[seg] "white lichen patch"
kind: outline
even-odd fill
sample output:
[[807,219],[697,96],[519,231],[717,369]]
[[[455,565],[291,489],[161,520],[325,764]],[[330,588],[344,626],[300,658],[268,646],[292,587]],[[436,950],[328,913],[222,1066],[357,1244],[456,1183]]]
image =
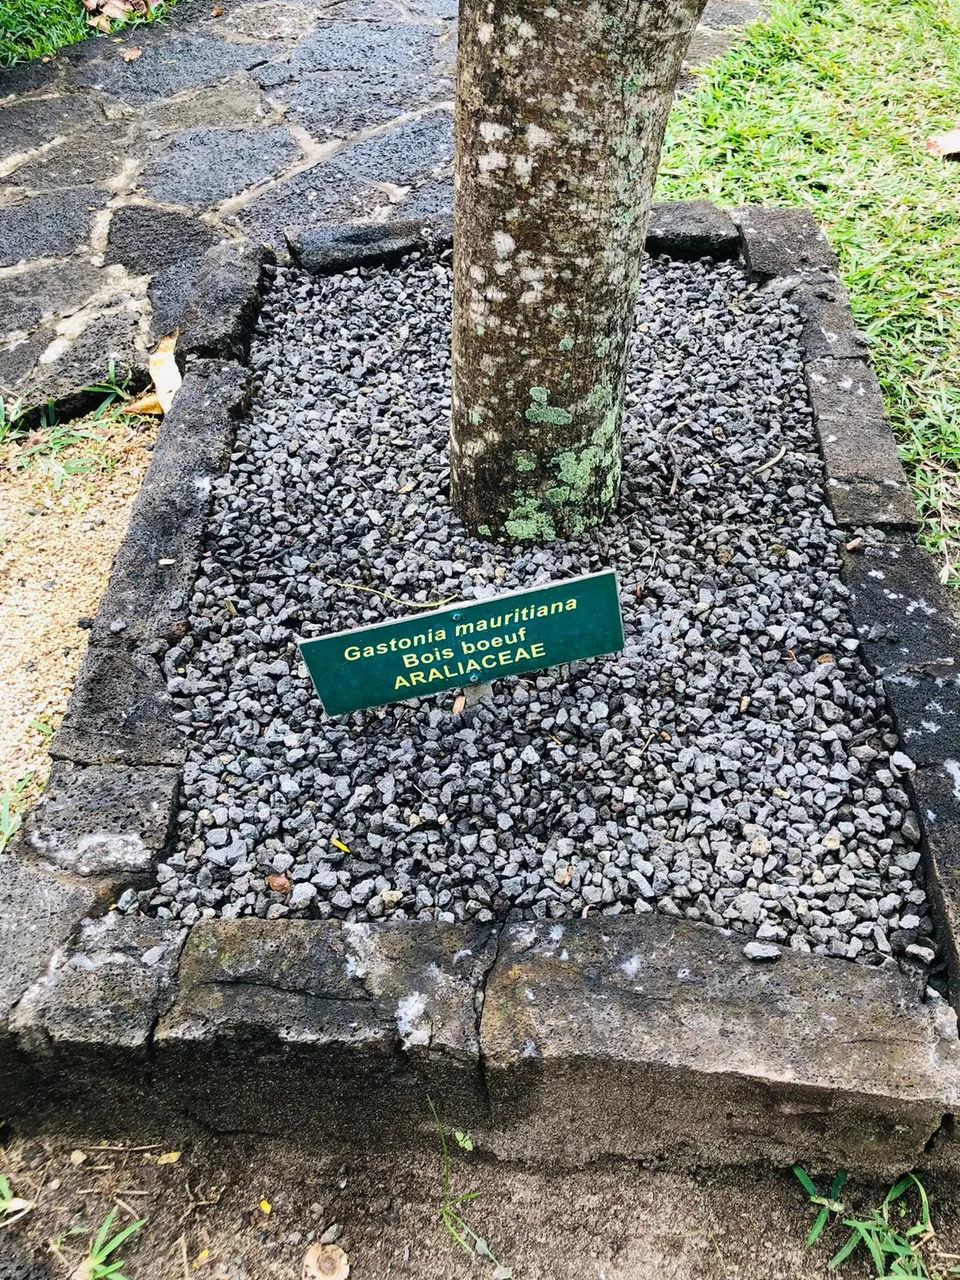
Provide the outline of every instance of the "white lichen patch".
[[428,1047],[432,1034],[432,1024],[426,1016],[426,997],[421,993],[416,991],[398,1001],[395,1017],[403,1049],[418,1046]]
[[554,135],[536,124],[530,124],[527,128],[527,139],[529,147],[547,146],[552,145],[554,139]]
[[516,242],[512,236],[505,232],[498,230],[493,233],[493,244],[495,252],[499,258],[504,258],[510,256],[514,251],[516,247]]
[[508,130],[505,126],[495,122],[482,122],[479,127],[479,131],[482,138],[488,143],[502,141],[508,134]]
[[478,157],[477,163],[480,174],[486,174],[507,168],[507,157],[501,152],[492,150]]

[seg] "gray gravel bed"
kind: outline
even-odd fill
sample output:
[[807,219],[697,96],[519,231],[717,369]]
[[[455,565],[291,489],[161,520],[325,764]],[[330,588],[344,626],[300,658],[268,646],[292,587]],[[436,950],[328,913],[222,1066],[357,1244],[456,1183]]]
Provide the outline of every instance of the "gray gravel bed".
[[[623,495],[618,520],[571,543],[542,549],[492,545],[468,536],[446,507],[451,281],[449,254],[319,280],[278,267],[252,350],[258,391],[251,415],[240,426],[229,473],[219,484],[189,634],[166,654],[165,669],[188,745],[177,851],[159,869],[158,888],[126,896],[124,908],[194,921],[204,915],[487,920],[515,909],[546,918],[656,910],[742,931],[765,943],[877,962],[894,951],[932,960],[931,923],[919,866],[918,829],[901,781],[913,764],[901,753],[878,686],[860,661],[839,576],[841,537],[822,502],[821,477],[798,355],[799,320],[791,304],[748,285],[740,266],[654,262],[645,270],[628,397]],[[330,720],[321,711],[297,652],[296,638],[405,615],[401,602],[483,597],[609,566],[618,572],[626,636],[623,653],[494,684],[454,715],[455,692]],[[680,457],[676,496],[668,434]]]

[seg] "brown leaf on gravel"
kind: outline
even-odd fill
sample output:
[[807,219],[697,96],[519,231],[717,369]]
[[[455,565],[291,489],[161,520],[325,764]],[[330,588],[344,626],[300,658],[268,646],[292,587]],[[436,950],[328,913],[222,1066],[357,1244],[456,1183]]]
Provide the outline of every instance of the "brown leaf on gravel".
[[126,62],[131,62],[141,57],[143,53],[143,49],[139,47],[131,47],[120,50],[120,57]]
[[283,894],[289,893],[291,887],[291,881],[286,877],[279,874],[272,874],[267,877],[267,883],[271,891]]
[[960,126],[944,134],[927,138],[925,146],[928,153],[937,157],[948,159],[960,160]]
[[304,1258],[302,1274],[302,1280],[349,1280],[350,1266],[347,1254],[338,1245],[328,1245],[316,1244],[310,1248]]

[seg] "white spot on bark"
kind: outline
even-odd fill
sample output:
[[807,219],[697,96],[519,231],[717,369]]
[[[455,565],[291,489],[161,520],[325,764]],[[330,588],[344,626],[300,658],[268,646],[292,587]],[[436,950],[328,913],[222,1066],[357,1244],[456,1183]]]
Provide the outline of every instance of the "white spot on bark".
[[481,23],[478,27],[478,39],[481,44],[486,45],[491,40],[494,33],[493,25],[486,23]]
[[536,33],[535,28],[528,23],[524,22],[521,22],[518,27],[518,34],[521,38],[528,39],[532,39],[536,37]]
[[484,122],[480,124],[479,131],[483,139],[488,143],[502,140],[507,136],[508,132],[507,128],[500,124],[493,122]]
[[550,145],[553,141],[553,135],[548,131],[535,124],[529,124],[527,130],[527,134],[528,144],[532,147]]
[[494,248],[498,257],[507,257],[512,254],[516,247],[516,243],[512,236],[505,232],[499,230],[494,232],[493,237]]
[[486,275],[482,267],[475,264],[470,266],[469,273],[472,279],[481,284],[485,282]]
[[528,155],[515,155],[513,162],[514,171],[520,180],[528,183],[532,173],[533,163],[533,158]]
[[501,152],[495,151],[491,151],[478,158],[478,167],[481,173],[488,173],[505,168],[507,164],[507,157]]

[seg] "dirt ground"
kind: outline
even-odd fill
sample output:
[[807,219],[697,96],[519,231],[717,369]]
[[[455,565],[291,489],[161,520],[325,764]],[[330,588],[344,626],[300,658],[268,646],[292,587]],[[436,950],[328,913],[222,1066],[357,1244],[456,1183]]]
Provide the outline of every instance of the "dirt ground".
[[[116,1228],[144,1216],[148,1222],[119,1250],[127,1280],[300,1280],[305,1251],[322,1234],[347,1252],[352,1280],[496,1278],[495,1264],[470,1257],[450,1238],[440,1218],[443,1173],[439,1152],[422,1157],[294,1146],[274,1139],[224,1138],[179,1146],[169,1132],[152,1147],[128,1147],[93,1136],[89,1141],[20,1139],[9,1134],[0,1161],[16,1195],[34,1204],[11,1230],[37,1257],[46,1259],[53,1280],[76,1278],[90,1239],[113,1206],[119,1206]],[[732,1170],[681,1174],[641,1168],[624,1160],[582,1172],[534,1172],[458,1151],[452,1157],[453,1193],[479,1192],[462,1210],[516,1280],[827,1280],[829,1259],[847,1233],[837,1225],[813,1251],[803,1245],[814,1214],[790,1171]],[[956,1265],[960,1228],[958,1185],[933,1179],[927,1184],[939,1233],[927,1258],[935,1273]],[[853,1182],[846,1189],[851,1207],[864,1210],[880,1201],[886,1188]],[[856,1260],[839,1272],[849,1279],[874,1273]]]
[[93,617],[109,576],[114,556],[126,530],[132,503],[148,463],[156,428],[154,421],[138,418],[131,421],[89,422],[59,426],[0,444],[0,687],[4,692],[4,714],[0,722],[0,797],[32,774],[23,796],[32,799],[47,775],[49,739],[61,720],[88,638],[79,620]]

